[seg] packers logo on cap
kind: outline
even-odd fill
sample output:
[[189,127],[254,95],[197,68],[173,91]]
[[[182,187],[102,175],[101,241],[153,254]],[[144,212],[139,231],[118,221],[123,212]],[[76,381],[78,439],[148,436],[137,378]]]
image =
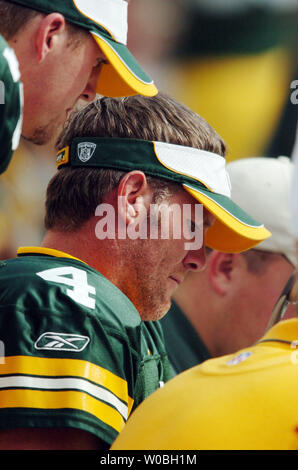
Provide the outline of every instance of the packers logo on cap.
[[13,2],[33,9],[45,13],[59,12],[70,22],[89,31],[101,50],[105,55],[109,64],[103,64],[97,87],[97,92],[103,96],[117,97],[134,95],[138,94],[146,96],[153,96],[157,93],[157,89],[154,84],[152,79],[147,75],[127,48],[127,36],[128,24],[127,20],[128,4],[126,0],[12,0]]
[[[255,220],[232,201],[231,196],[230,180],[225,165],[225,158],[217,154],[194,148],[166,143],[126,138],[88,138],[74,138],[70,146],[58,152],[57,164],[58,168],[68,165],[74,167],[88,167],[107,168],[125,171],[141,170],[146,174],[158,178],[163,178],[179,184],[199,202],[205,206],[216,218],[215,222],[206,232],[206,245],[214,249],[225,252],[236,253],[250,249],[270,236],[271,234],[263,225]],[[84,161],[80,156],[80,150],[83,143],[85,147],[87,141],[89,145],[94,144],[92,156]]]

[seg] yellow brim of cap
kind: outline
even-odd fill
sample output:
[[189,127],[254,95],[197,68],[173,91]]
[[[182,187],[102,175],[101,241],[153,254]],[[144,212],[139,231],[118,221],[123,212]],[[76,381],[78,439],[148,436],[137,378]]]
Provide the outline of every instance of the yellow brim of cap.
[[117,97],[137,95],[138,94],[149,97],[154,96],[159,92],[153,83],[145,83],[138,79],[126,65],[120,57],[106,41],[96,35],[92,34],[94,39],[110,63],[103,66],[100,75],[97,88],[97,93],[109,97]]
[[204,194],[201,193],[186,186],[184,187],[191,195],[208,209],[216,218],[216,220],[212,226],[206,231],[205,242],[206,246],[222,252],[235,253],[239,253],[250,249],[257,245],[264,240],[271,236],[271,234],[264,226],[254,227],[246,225],[232,215],[210,198]]

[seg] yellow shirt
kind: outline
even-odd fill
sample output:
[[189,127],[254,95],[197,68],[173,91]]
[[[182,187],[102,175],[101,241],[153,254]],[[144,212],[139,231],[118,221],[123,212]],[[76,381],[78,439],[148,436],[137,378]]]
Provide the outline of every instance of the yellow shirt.
[[270,330],[259,343],[236,354],[209,360],[182,373],[171,380],[161,389],[154,393],[139,406],[128,421],[124,429],[112,446],[111,450],[171,450],[291,450],[298,449],[298,318],[279,322]]

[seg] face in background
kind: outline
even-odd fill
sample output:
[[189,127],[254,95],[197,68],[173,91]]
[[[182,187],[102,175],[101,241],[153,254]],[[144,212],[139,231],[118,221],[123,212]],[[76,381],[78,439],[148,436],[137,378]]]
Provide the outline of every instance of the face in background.
[[[162,203],[167,206],[170,215],[169,234],[168,239],[162,239],[159,235],[159,239],[131,240],[129,252],[127,259],[127,270],[129,274],[125,277],[125,281],[120,288],[130,299],[136,307],[144,321],[158,320],[167,313],[171,304],[171,298],[175,290],[182,282],[188,271],[201,271],[205,265],[205,244],[199,248],[194,250],[185,249],[185,244],[190,242],[187,233],[181,228],[181,239],[175,239],[179,222],[173,215],[171,207],[174,203],[181,207],[185,204],[191,205],[191,219],[184,220],[185,226],[191,227],[192,233],[195,220],[195,206],[198,202],[183,189]],[[213,221],[211,215],[204,209],[203,216],[205,225],[197,228],[205,231]],[[160,219],[156,223],[161,230]],[[148,231],[149,233],[149,221],[147,220]],[[181,225],[184,219],[181,218]]]
[[24,105],[23,136],[36,144],[43,145],[56,136],[62,125],[66,121],[68,114],[80,100],[91,101],[96,97],[96,87],[102,63],[105,59],[89,32],[81,32],[78,37],[74,37],[69,32],[63,16],[59,14],[53,13],[45,17],[32,19],[34,35],[28,26],[24,32],[24,41],[29,35],[33,44],[27,63],[26,56],[22,59],[22,49],[19,55],[22,79],[24,86]]
[[[218,336],[217,350],[218,355],[227,354],[252,345],[264,335],[268,323],[273,309],[285,285],[294,269],[291,263],[281,254],[270,253],[269,261],[263,263],[258,272],[251,272],[248,268],[247,262],[244,255],[237,255],[233,269],[228,273],[229,279],[225,280],[224,294],[222,297],[222,302],[224,315],[221,316],[221,326],[218,324],[217,332]],[[290,305],[284,318],[288,318],[292,316],[294,311],[292,305]],[[258,250],[250,250],[254,253]]]

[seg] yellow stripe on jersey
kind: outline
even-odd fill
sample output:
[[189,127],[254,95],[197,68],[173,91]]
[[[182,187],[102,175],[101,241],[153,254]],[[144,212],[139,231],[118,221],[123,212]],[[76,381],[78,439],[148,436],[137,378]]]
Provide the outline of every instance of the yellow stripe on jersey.
[[0,366],[0,376],[20,374],[32,376],[63,377],[70,377],[89,380],[98,385],[104,387],[119,399],[127,404],[129,414],[133,405],[133,400],[128,394],[127,382],[120,377],[105,369],[90,362],[76,359],[46,358],[26,356],[9,356],[5,358],[5,363]]
[[0,408],[24,408],[47,409],[57,409],[68,408],[75,409],[87,412],[104,422],[119,432],[123,429],[125,422],[119,413],[113,408],[105,403],[101,402],[85,393],[77,391],[50,391],[26,389],[13,390],[10,389],[6,390],[0,391]]

